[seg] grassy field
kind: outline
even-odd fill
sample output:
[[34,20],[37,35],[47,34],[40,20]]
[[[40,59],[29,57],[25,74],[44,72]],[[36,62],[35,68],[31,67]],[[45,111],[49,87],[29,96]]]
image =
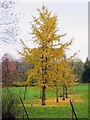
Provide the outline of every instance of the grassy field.
[[[24,100],[23,101],[27,111],[30,118],[71,118],[72,116],[71,107],[69,101],[70,99],[74,101],[74,105],[75,111],[77,115],[78,118],[88,118],[88,86],[90,86],[90,85],[86,84],[78,84],[73,87],[74,89],[73,94],[69,94],[69,98],[64,101],[59,97],[59,103],[56,103],[55,100],[55,90],[53,89],[47,89],[46,102],[47,105],[45,106],[41,106],[40,91],[40,89],[35,87],[28,87],[26,93],[27,93],[26,95],[26,99]],[[20,95],[16,97],[20,98],[20,96],[23,100],[24,95],[23,95],[25,88],[23,87],[18,88],[14,87],[10,87],[9,89],[14,92],[18,93]],[[19,106],[20,108],[20,112],[18,112],[17,117],[22,117],[22,112],[23,114],[23,116],[26,117],[24,110],[20,102]],[[3,94],[5,94],[4,91]],[[33,104],[33,106],[30,105]]]

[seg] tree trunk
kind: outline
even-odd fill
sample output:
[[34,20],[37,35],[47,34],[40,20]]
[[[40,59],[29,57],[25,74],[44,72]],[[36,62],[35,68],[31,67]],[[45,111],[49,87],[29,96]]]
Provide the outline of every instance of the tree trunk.
[[62,97],[62,90],[60,89],[59,97]]
[[42,89],[40,92],[40,99],[42,99]]
[[42,91],[42,105],[46,105],[46,100],[45,102],[46,94],[46,90],[45,92],[46,88],[47,87],[43,86]]
[[24,97],[24,101],[26,97],[26,94],[27,86],[25,86]]
[[58,97],[58,89],[56,89],[56,103],[58,103],[59,102]]
[[63,86],[62,91],[62,100],[65,100],[64,91],[64,83],[63,85],[62,88]]
[[67,87],[65,84],[66,94],[66,98],[68,98]]

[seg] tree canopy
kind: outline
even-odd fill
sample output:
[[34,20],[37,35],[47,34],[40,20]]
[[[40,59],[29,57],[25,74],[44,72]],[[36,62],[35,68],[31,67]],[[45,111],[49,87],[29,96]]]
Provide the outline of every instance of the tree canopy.
[[[32,26],[32,33],[34,42],[37,43],[38,47],[33,49],[29,48],[24,44],[23,40],[21,40],[21,43],[23,47],[23,52],[20,53],[24,59],[28,64],[32,63],[34,65],[33,69],[31,69],[27,71],[28,77],[28,81],[29,83],[32,79],[36,79],[36,85],[39,85],[42,89],[42,105],[45,105],[45,95],[46,89],[49,85],[50,86],[54,85],[54,83],[59,83],[60,85],[60,81],[64,81],[66,84],[66,80],[67,81],[65,77],[70,75],[71,77],[73,74],[69,68],[67,62],[73,58],[76,53],[72,56],[70,58],[64,59],[65,53],[68,47],[72,44],[72,40],[68,42],[64,43],[61,42],[61,38],[65,36],[66,34],[67,33],[63,34],[60,35],[58,31],[59,31],[57,23],[57,17],[56,15],[52,15],[51,11],[50,11],[44,6],[42,6],[42,10],[38,9],[39,17],[33,17],[33,20],[31,24]],[[66,74],[63,76],[64,72]],[[54,82],[55,81],[57,82]]]

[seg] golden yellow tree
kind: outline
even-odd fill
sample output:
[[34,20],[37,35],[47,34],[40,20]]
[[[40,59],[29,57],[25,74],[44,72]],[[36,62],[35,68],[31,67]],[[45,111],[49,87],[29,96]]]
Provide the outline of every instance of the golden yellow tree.
[[[70,66],[69,63],[69,61],[73,58],[71,57],[67,59],[64,59],[62,62],[63,66],[62,73],[62,88],[63,86],[62,93],[62,100],[65,100],[65,95],[66,93],[66,98],[68,98],[67,92],[67,88],[70,86],[73,86],[76,81],[77,80],[73,70]],[[73,55],[73,57],[74,57],[74,56]]]
[[68,98],[67,93],[67,87],[73,85],[74,85],[74,83],[76,79],[75,74],[74,76],[73,70],[70,66],[69,63],[76,54],[75,52],[72,56],[71,56],[68,58],[66,58],[65,53],[65,48],[66,50],[68,46],[69,47],[72,43],[72,41],[69,42],[64,44],[64,49],[61,50],[63,50],[61,55],[60,50],[63,45],[63,43],[59,48],[55,49],[55,53],[53,54],[55,54],[54,59],[54,61],[52,65],[53,74],[51,75],[53,75],[52,80],[53,78],[53,84],[55,88],[56,96],[56,102],[59,102],[58,95],[59,97],[58,93],[59,95],[60,87],[64,88],[62,90],[62,100],[65,100],[65,95],[66,93],[66,98]]
[[[38,18],[34,17],[33,18],[33,22],[31,23],[32,27],[32,33],[31,33],[33,36],[34,42],[37,43],[38,47],[36,48],[31,49],[26,46],[22,40],[21,41],[21,42],[23,46],[23,52],[21,54],[25,61],[30,64],[31,63],[34,65],[33,69],[27,71],[28,77],[28,82],[29,82],[33,79],[35,79],[35,84],[40,86],[42,89],[42,105],[46,105],[46,100],[45,102],[46,94],[46,90],[47,86],[49,86],[53,85],[53,80],[55,80],[57,72],[54,72],[54,67],[56,67],[58,63],[60,67],[61,63],[56,61],[61,61],[65,53],[64,53],[66,48],[70,45],[71,45],[71,41],[63,44],[61,44],[61,39],[59,39],[67,34],[58,35],[57,21],[57,17],[56,15],[52,15],[50,11],[43,6],[41,10],[39,9],[38,8],[39,16]],[[57,47],[58,47],[58,49],[54,49]],[[60,77],[59,75],[59,79],[60,81]]]

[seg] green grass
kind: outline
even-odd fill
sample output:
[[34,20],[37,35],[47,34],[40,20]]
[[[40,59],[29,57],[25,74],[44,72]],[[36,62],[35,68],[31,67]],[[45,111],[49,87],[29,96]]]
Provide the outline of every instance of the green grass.
[[[63,106],[45,106],[41,107],[43,106],[35,107],[37,106],[33,107],[26,107],[26,109],[28,112],[29,117],[32,118],[71,118],[72,116],[71,106],[70,105],[67,105]],[[75,111],[77,115],[78,118],[88,118],[88,107],[87,103],[84,103],[80,104],[75,104],[74,107],[75,107]],[[21,113],[20,113],[18,117],[22,116],[22,113],[24,113],[24,116],[25,118],[26,116],[25,112],[22,112],[24,111],[23,108]]]
[[[30,118],[70,118],[71,116],[71,111],[69,106],[61,107],[62,106],[55,107],[57,106],[46,106],[40,107],[41,106],[37,107],[26,107],[27,110]],[[18,116],[19,118],[22,114],[22,111],[20,116]],[[24,115],[26,118],[25,112]]]
[[[71,112],[71,108],[70,104],[64,104],[66,105],[61,106],[63,105],[55,106],[31,106],[33,107],[29,106],[26,106],[26,108],[30,118],[71,118],[72,116]],[[74,95],[77,95],[81,98],[79,99],[83,99],[83,102],[78,102],[74,103],[74,107],[77,115],[79,119],[80,118],[88,118],[88,86],[90,86],[90,83],[89,85],[87,84],[79,84],[74,86],[75,92],[74,90]],[[26,100],[22,101],[26,104],[31,104],[33,102],[34,104],[38,104],[39,102],[41,105],[40,100],[38,103],[38,101],[40,98],[40,89],[36,87],[28,87],[26,96]],[[18,88],[14,87],[13,87],[8,88],[12,91],[13,91],[19,94],[20,95],[16,97],[20,98],[20,96],[23,100],[24,95],[23,95],[25,88],[23,87]],[[55,90],[53,89],[48,89],[47,92],[47,99],[50,98],[56,97],[55,96]],[[25,118],[26,116],[24,110],[22,106],[18,106],[20,107],[20,111],[18,115],[16,116],[19,117],[23,117],[22,114],[23,112]],[[7,88],[3,88],[3,96],[5,93],[5,89]]]

